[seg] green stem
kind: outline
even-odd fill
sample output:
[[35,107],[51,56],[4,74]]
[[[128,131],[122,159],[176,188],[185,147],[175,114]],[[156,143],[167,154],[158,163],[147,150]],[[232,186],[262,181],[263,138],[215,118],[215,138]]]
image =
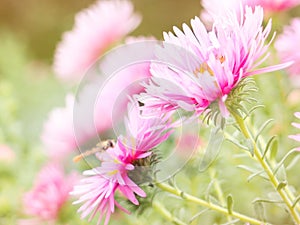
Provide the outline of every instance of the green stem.
[[173,215],[158,201],[156,200],[152,202],[152,207],[159,213],[167,220],[177,225],[188,225]]
[[235,218],[239,219],[242,221],[252,224],[260,225],[265,224],[264,222],[244,215],[236,212],[232,210],[231,215],[228,211],[228,209],[212,203],[206,201],[202,199],[196,197],[192,195],[188,194],[169,185],[164,183],[155,183],[155,185],[159,188],[164,191],[172,194],[176,196],[180,197],[185,200],[210,209],[221,213],[226,215],[230,215]]
[[276,175],[275,177],[271,168],[267,162],[262,158],[262,154],[259,150],[256,143],[251,136],[244,122],[243,118],[233,112],[231,112],[232,115],[235,119],[241,131],[245,137],[246,138],[251,140],[253,144],[254,150],[254,156],[255,156],[257,160],[263,168],[272,184],[274,188],[278,193],[283,201],[287,207],[293,219],[296,224],[300,224],[300,220],[299,216],[292,205],[293,204],[289,197],[289,193],[288,195],[285,187],[280,189],[278,189],[280,183],[277,178]]

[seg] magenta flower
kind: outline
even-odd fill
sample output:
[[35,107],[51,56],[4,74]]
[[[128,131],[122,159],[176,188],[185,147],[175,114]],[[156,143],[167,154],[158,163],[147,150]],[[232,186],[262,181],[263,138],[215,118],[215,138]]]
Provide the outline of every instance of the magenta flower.
[[133,11],[133,6],[131,2],[127,0],[97,0],[99,1],[89,8],[84,10],[77,15],[76,14],[74,29],[64,34],[62,42],[58,45],[55,56],[54,63],[54,69],[59,78],[66,81],[75,81],[79,82],[83,76],[85,71],[91,66],[93,62],[97,59],[111,46],[119,41],[138,26],[141,20],[139,15],[135,14]]
[[218,102],[221,111],[224,116],[228,116],[228,111],[225,105],[225,102],[232,89],[238,85],[243,78],[256,74],[274,71],[285,67],[289,64],[285,64],[259,69],[255,69],[266,60],[268,47],[265,43],[268,36],[271,30],[271,22],[269,21],[265,28],[262,27],[263,17],[263,11],[261,7],[257,7],[253,10],[246,6],[244,16],[240,21],[235,14],[228,12],[226,16],[221,17],[215,20],[211,31],[207,32],[204,26],[197,17],[191,21],[192,30],[185,24],[183,24],[183,32],[175,27],[174,33],[164,33],[164,46],[157,51],[157,57],[160,63],[152,63],[151,70],[153,77],[149,85],[146,85],[146,93],[141,96],[142,101],[146,103],[149,107],[156,108],[162,111],[168,111],[180,108],[200,114],[214,101]]
[[142,158],[143,159],[151,154],[151,149],[155,147],[166,139],[170,133],[171,126],[166,122],[168,117],[162,118],[160,121],[159,118],[153,118],[143,117],[142,109],[136,102],[129,105],[128,118],[125,123],[129,133],[123,137],[119,137],[115,146],[103,152],[95,154],[101,162],[101,166],[84,172],[84,175],[90,176],[82,180],[82,184],[75,186],[72,195],[80,195],[79,200],[73,204],[84,203],[79,209],[78,212],[82,213],[80,217],[84,218],[90,214],[90,221],[97,213],[101,214],[98,220],[98,225],[105,216],[104,224],[108,224],[111,215],[115,210],[115,206],[128,213],[115,199],[116,192],[120,193],[131,202],[137,206],[139,203],[135,195],[142,197],[146,197],[146,193],[135,183],[134,178],[129,173],[137,168],[136,161],[139,160],[139,166]]
[[143,107],[139,107],[137,102],[131,102],[128,106],[128,116],[129,117],[125,118],[126,134],[125,136],[120,136],[121,141],[120,144],[130,152],[135,155],[145,157],[144,154],[148,155],[150,154],[149,150],[151,150],[164,141],[169,137],[175,125],[170,119],[173,113],[162,114],[160,117],[147,112],[148,109]]
[[23,200],[25,213],[36,218],[32,220],[40,220],[40,223],[45,222],[54,221],[58,219],[59,212],[65,203],[69,198],[69,192],[72,190],[73,186],[77,180],[77,175],[73,174],[67,176],[59,165],[55,164],[51,164],[44,167],[39,173],[34,186],[32,190],[24,195],[24,199]]
[[[290,138],[299,142],[300,142],[300,134],[295,134],[297,135],[289,135],[289,139]],[[300,129],[300,123],[292,123],[293,126]],[[300,119],[300,112],[297,112],[293,115],[299,119]],[[300,151],[300,147],[299,147],[297,148],[295,149],[299,151]]]
[[280,58],[282,62],[290,61],[294,61],[294,64],[288,68],[288,72],[290,73],[292,79],[296,81],[299,85],[300,81],[300,77],[299,79],[300,71],[300,65],[299,67],[300,59],[300,41],[299,43],[300,35],[300,18],[295,18],[292,20],[290,25],[285,27],[282,34],[281,33],[275,43],[275,47],[277,50]]

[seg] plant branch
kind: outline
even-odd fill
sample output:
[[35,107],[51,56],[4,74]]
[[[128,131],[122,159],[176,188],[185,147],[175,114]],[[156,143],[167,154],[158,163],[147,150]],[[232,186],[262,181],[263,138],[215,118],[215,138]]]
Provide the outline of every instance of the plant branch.
[[181,198],[186,201],[191,202],[204,207],[218,212],[223,214],[227,216],[229,215],[242,221],[247,222],[251,224],[260,225],[265,224],[264,222],[247,216],[234,211],[230,212],[229,214],[228,209],[215,204],[209,202],[194,196],[186,193],[171,186],[167,184],[163,183],[155,183],[155,185],[159,188],[164,191],[172,194]]
[[289,198],[290,194],[291,193],[287,194],[286,187],[280,188],[279,187],[280,183],[277,178],[273,173],[272,169],[262,156],[262,154],[259,150],[257,146],[257,144],[251,136],[247,128],[243,119],[238,115],[234,112],[230,112],[236,121],[242,133],[245,137],[245,138],[250,139],[253,145],[254,149],[254,155],[255,157],[266,173],[275,190],[276,190],[287,207],[288,211],[289,211],[291,216],[296,224],[300,224],[300,220],[299,216],[295,210],[293,206],[293,201]]

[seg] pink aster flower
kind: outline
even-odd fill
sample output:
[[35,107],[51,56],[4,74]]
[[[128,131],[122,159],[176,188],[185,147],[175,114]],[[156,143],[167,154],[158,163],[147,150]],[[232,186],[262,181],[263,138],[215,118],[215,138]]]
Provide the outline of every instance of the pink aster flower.
[[[111,215],[115,210],[116,206],[125,212],[130,213],[125,209],[116,201],[115,196],[117,192],[122,195],[137,206],[139,203],[135,195],[142,197],[146,197],[146,193],[135,183],[134,178],[130,176],[130,172],[137,168],[135,162],[151,155],[151,149],[155,147],[166,139],[170,133],[168,130],[170,127],[164,118],[158,122],[159,118],[143,118],[141,109],[136,102],[129,105],[128,118],[125,123],[129,133],[123,137],[119,137],[115,146],[103,152],[95,154],[101,162],[101,166],[84,172],[84,175],[90,176],[82,180],[82,184],[75,186],[72,194],[81,196],[74,204],[85,203],[79,208],[78,212],[82,213],[80,217],[84,218],[90,214],[90,221],[97,213],[101,214],[98,220],[98,225],[105,216],[104,224],[108,224]],[[165,122],[166,126],[163,126]]]
[[28,215],[36,217],[33,221],[39,220],[40,224],[44,222],[53,222],[58,219],[58,215],[61,209],[65,203],[69,198],[69,193],[72,189],[78,177],[74,174],[69,175],[65,175],[63,168],[56,164],[49,164],[42,169],[38,175],[33,189],[24,195],[23,201],[25,212]]
[[225,102],[232,89],[237,86],[242,79],[251,75],[274,71],[288,66],[290,64],[285,64],[259,69],[256,68],[263,63],[268,55],[267,51],[269,45],[265,43],[268,36],[271,30],[271,22],[269,21],[264,29],[262,26],[263,18],[263,9],[256,6],[254,11],[250,7],[246,7],[241,20],[233,13],[228,12],[226,16],[221,17],[215,20],[211,31],[208,32],[198,17],[190,21],[192,29],[183,23],[183,32],[174,26],[174,33],[164,33],[164,46],[157,51],[157,56],[159,63],[152,63],[151,68],[152,77],[150,84],[146,85],[146,93],[141,96],[143,102],[147,102],[148,107],[157,108],[162,111],[168,111],[180,108],[200,114],[214,101],[218,102],[221,111],[224,116],[228,116],[228,111],[225,105]]
[[290,25],[285,27],[282,34],[280,34],[275,43],[275,47],[277,50],[280,58],[282,62],[290,61],[294,61],[294,64],[288,68],[288,72],[290,73],[292,79],[297,81],[298,85],[300,82],[300,65],[299,67],[300,59],[300,41],[299,43],[300,37],[300,18],[295,18],[292,20]]
[[64,34],[62,42],[58,45],[55,56],[54,63],[54,69],[59,78],[66,81],[80,81],[85,72],[92,64],[98,58],[112,45],[119,41],[138,26],[141,20],[139,15],[135,14],[133,11],[133,6],[131,2],[127,0],[100,0],[89,8],[84,10],[77,15],[75,19],[75,24],[73,30]]
[[[289,135],[289,139],[290,138],[299,142],[300,142],[300,134],[295,134],[297,135]],[[300,123],[292,123],[293,126],[300,129]],[[297,112],[294,114],[296,118],[300,119],[300,112]],[[297,148],[295,149],[299,151],[300,151],[300,147],[299,147]]]

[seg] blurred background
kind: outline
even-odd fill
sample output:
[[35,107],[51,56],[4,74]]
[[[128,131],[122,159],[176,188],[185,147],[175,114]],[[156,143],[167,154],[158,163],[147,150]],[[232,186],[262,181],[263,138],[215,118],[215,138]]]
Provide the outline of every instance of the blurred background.
[[[15,36],[26,45],[33,59],[37,59],[51,64],[54,51],[57,43],[61,38],[63,32],[72,28],[74,21],[74,15],[79,11],[91,5],[94,1],[90,0],[69,0],[65,1],[53,0],[40,1],[36,0],[26,0],[21,2],[13,0],[1,0],[0,17],[0,25],[2,31],[11,33],[11,35]],[[162,38],[162,32],[171,30],[172,26],[180,26],[183,22],[187,22],[194,16],[199,15],[200,9],[200,5],[198,0],[175,1],[169,0],[160,1],[158,0],[133,0],[137,12],[142,15],[143,19],[141,25],[134,31],[133,35],[153,35],[158,38]]]

